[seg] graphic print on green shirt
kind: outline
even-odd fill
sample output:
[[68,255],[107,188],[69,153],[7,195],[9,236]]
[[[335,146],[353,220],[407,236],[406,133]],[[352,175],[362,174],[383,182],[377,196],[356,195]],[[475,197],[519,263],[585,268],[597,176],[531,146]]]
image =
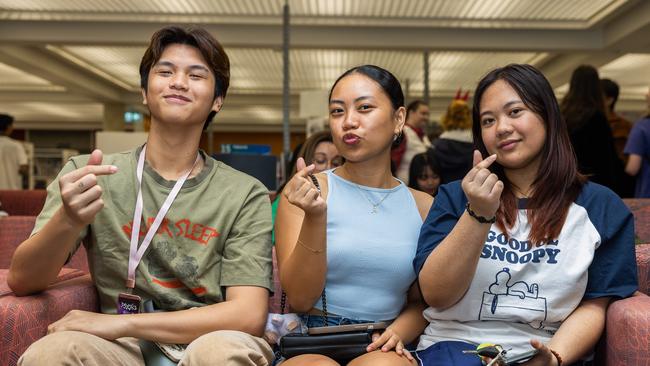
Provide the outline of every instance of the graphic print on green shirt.
[[[159,228],[136,271],[136,286],[134,292],[145,300],[152,299],[157,308],[167,310],[177,310],[221,302],[225,299],[225,286],[258,286],[272,290],[271,233],[271,210],[267,190],[259,181],[203,154],[205,161],[204,169],[196,176],[187,180]],[[79,242],[86,234],[90,234],[84,242],[88,253],[90,271],[99,293],[102,313],[115,313],[117,295],[125,290],[129,252],[129,244],[137,188],[136,167],[139,148],[128,152],[106,155],[101,163],[116,165],[119,171],[113,175],[97,177],[103,192],[104,207],[97,215],[93,223],[80,233]],[[164,200],[175,182],[165,180],[145,163],[142,186],[144,207],[139,237],[141,241]],[[45,206],[38,218],[32,235],[38,232],[61,206],[58,178],[48,186],[48,195]],[[88,155],[72,158],[59,173],[59,177],[86,164]]]

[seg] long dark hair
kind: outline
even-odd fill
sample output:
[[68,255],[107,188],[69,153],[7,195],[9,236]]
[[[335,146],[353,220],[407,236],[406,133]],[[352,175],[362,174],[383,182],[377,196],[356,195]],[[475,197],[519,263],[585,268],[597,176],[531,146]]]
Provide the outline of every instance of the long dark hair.
[[582,127],[596,112],[606,114],[604,95],[598,72],[593,66],[587,65],[580,65],[572,73],[569,89],[561,104],[561,111],[566,121],[570,133]]
[[[480,105],[483,94],[494,83],[499,80],[504,81],[514,89],[524,104],[541,118],[546,128],[546,139],[541,154],[541,164],[532,185],[532,195],[528,198],[527,213],[531,228],[529,239],[533,243],[540,245],[549,240],[557,238],[565,221],[570,206],[580,192],[586,178],[578,173],[576,158],[572,148],[566,126],[561,116],[559,106],[548,81],[543,74],[531,65],[521,64],[512,64],[492,70],[479,82],[474,95],[472,114],[473,118],[473,132],[474,144],[484,157],[489,155],[482,139],[480,120]],[[506,234],[506,228],[512,227],[516,221],[518,206],[512,185],[506,177],[502,166],[495,162],[491,169],[505,185],[497,215],[497,226]]]

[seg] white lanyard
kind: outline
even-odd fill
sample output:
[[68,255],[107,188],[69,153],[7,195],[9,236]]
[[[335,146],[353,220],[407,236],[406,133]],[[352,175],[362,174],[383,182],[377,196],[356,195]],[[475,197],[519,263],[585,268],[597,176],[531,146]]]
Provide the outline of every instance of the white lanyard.
[[138,159],[136,172],[139,185],[137,198],[132,227],[130,246],[128,269],[128,274],[126,286],[129,290],[135,288],[135,271],[143,256],[146,250],[150,244],[162,221],[167,213],[180,190],[193,169],[201,158],[199,153],[193,165],[193,166],[179,178],[175,184],[159,210],[152,224],[149,228],[141,244],[138,249],[138,242],[143,209],[142,188],[142,177],[145,157],[146,145],[144,145]]

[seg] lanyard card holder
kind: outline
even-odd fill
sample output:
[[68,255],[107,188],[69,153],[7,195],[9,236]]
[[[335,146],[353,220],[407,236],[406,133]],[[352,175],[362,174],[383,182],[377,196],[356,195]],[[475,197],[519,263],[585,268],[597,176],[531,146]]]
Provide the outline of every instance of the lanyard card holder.
[[118,295],[117,304],[117,314],[135,314],[140,313],[142,300],[139,296],[123,292]]

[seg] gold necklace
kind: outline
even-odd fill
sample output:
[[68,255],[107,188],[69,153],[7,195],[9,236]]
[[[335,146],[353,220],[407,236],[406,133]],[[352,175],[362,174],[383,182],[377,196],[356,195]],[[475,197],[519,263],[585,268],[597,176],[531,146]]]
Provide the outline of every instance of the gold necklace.
[[384,196],[380,201],[376,203],[369,198],[368,196],[360,186],[355,183],[353,183],[354,185],[371,205],[372,207],[371,214],[375,214],[378,213],[378,208],[383,202],[393,191],[394,190],[391,190],[387,193]]
[[516,197],[519,198],[529,198],[529,194],[526,194],[519,189],[513,184],[511,186],[514,192],[517,193],[523,197]]

